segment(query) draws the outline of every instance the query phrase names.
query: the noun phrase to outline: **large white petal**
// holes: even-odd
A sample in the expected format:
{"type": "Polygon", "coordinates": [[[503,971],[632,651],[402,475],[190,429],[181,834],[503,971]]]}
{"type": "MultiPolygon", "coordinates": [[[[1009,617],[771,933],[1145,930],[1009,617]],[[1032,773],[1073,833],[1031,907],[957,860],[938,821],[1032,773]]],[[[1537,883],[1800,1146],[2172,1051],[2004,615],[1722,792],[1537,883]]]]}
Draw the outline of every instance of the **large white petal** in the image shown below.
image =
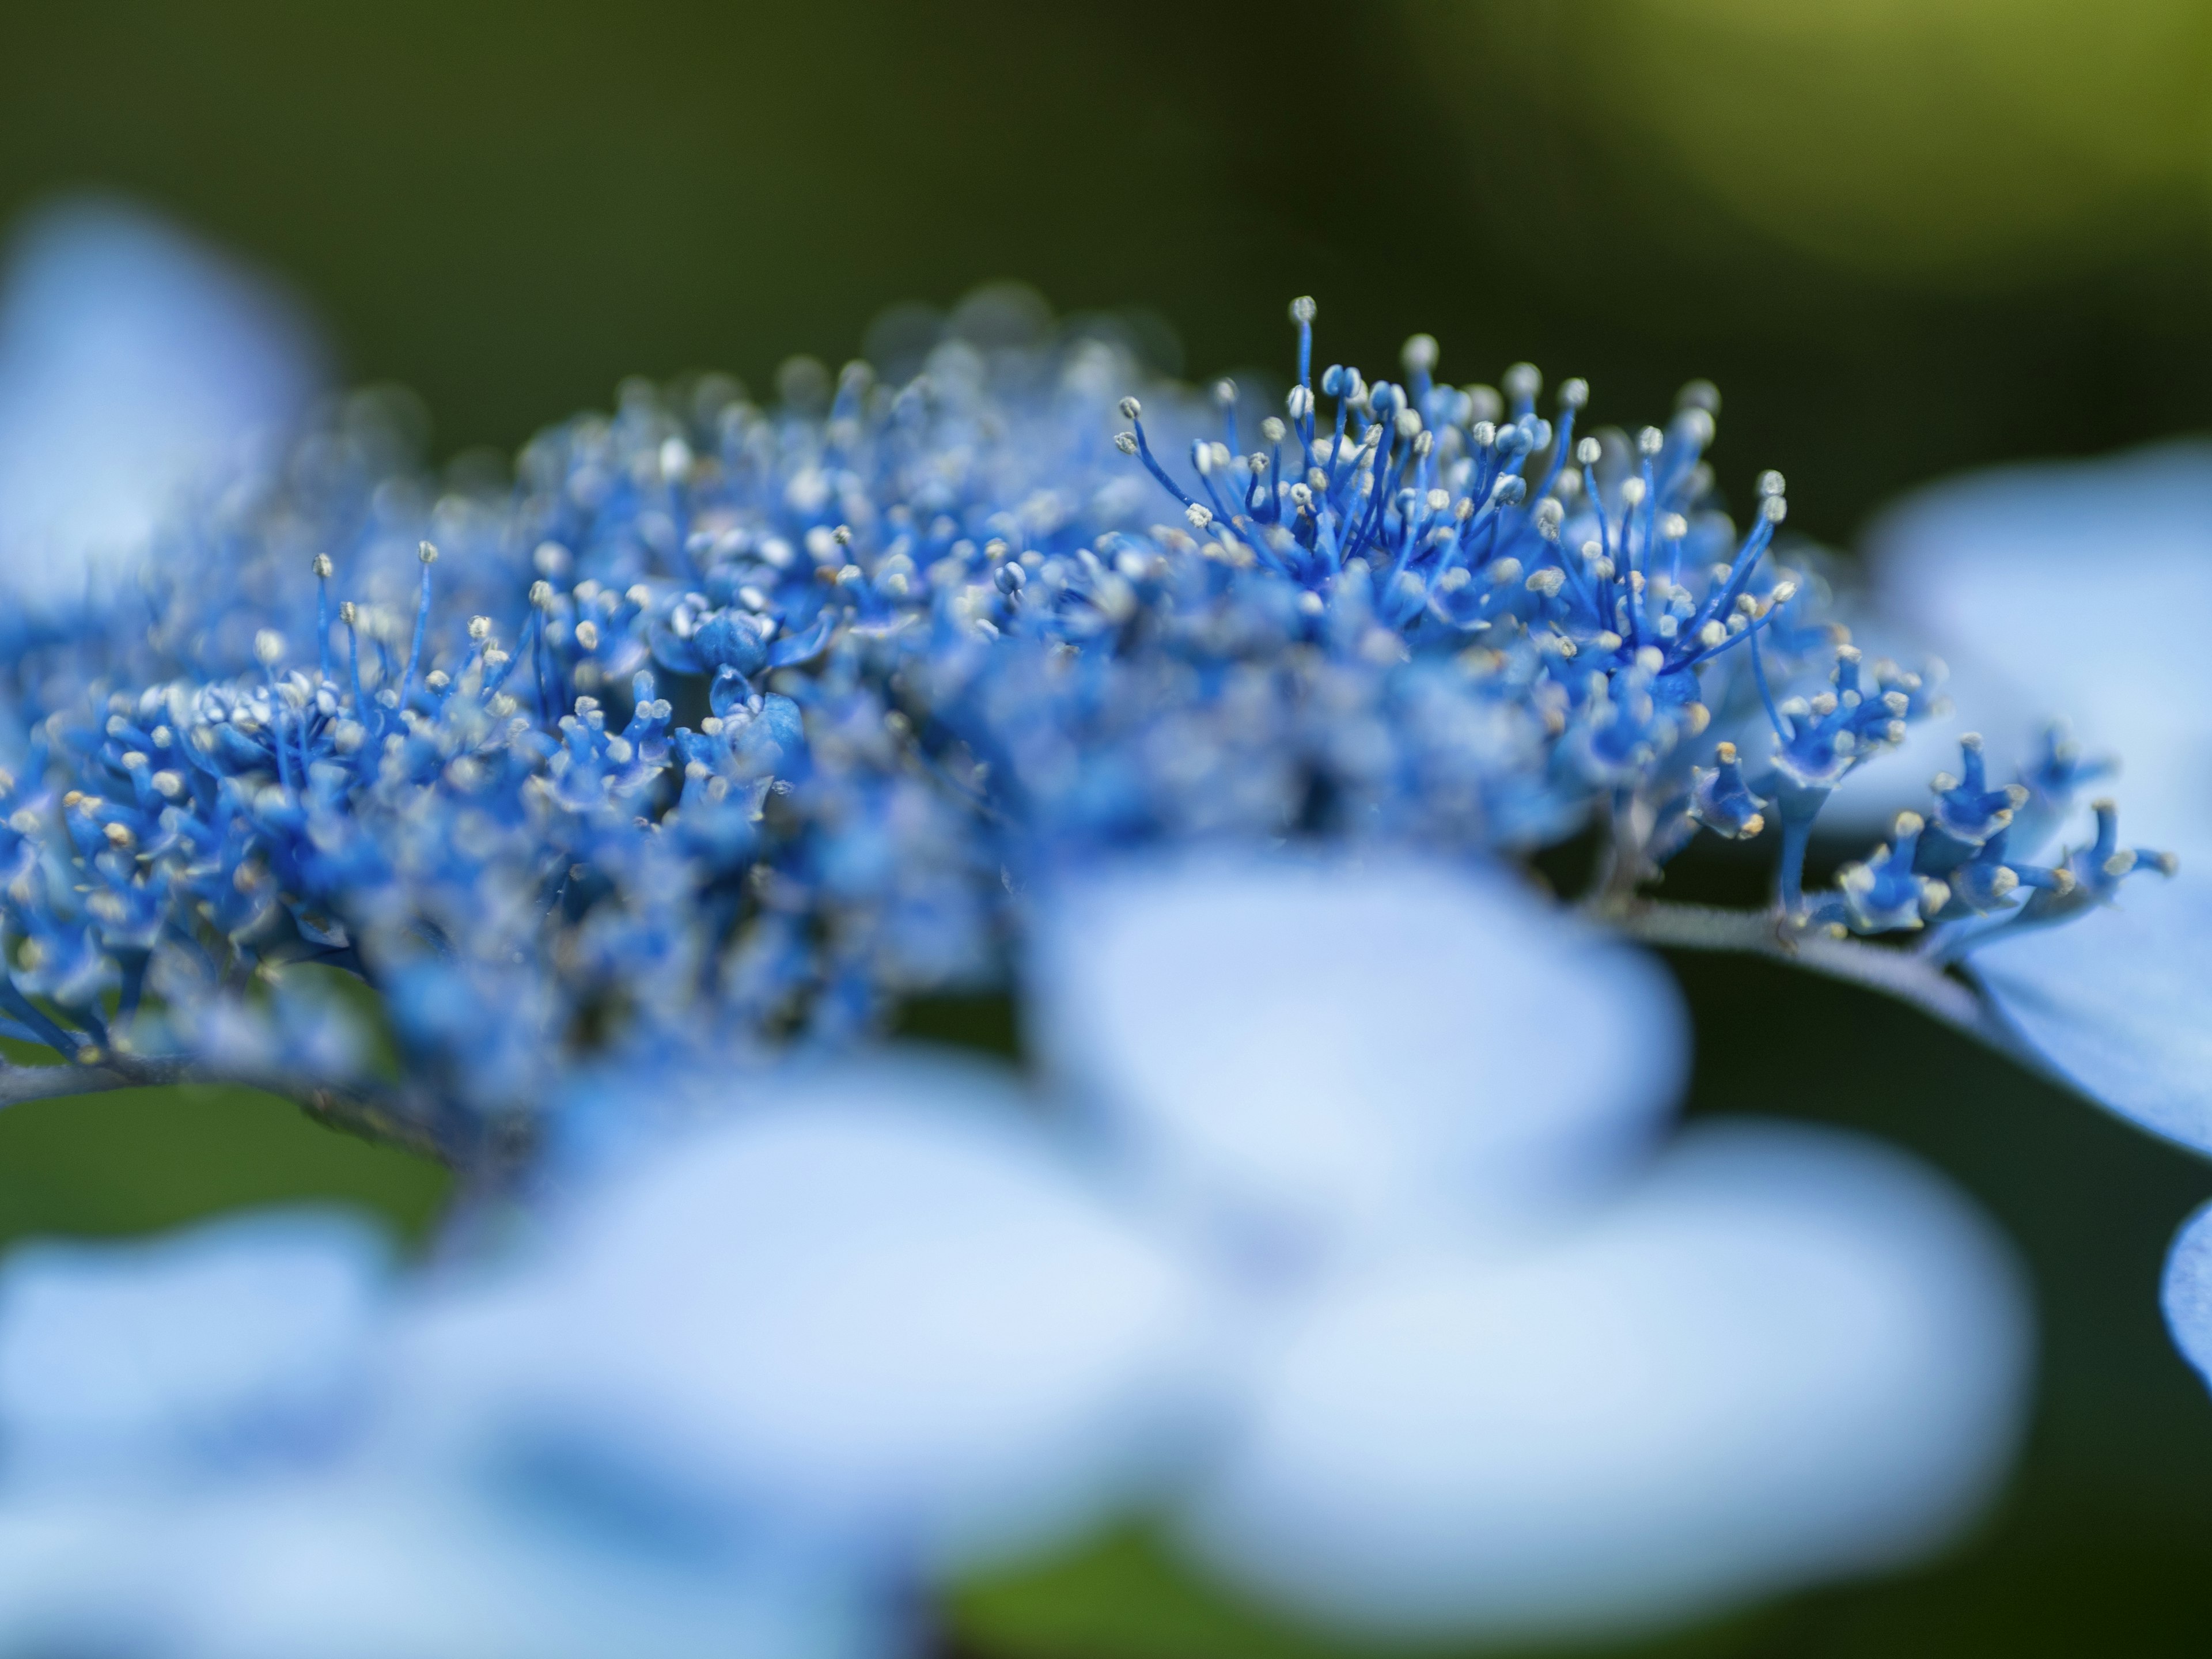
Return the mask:
{"type": "Polygon", "coordinates": [[[2202,1151],[2212,1152],[2212,872],[2202,857],[2185,860],[2172,880],[2148,872],[2124,881],[2116,903],[2051,927],[1992,940],[1969,957],[1972,970],[2015,1030],[2051,1066],[2092,1098],[2145,1127],[2202,1151]]]}
{"type": "Polygon", "coordinates": [[[2212,817],[2212,699],[2203,670],[2202,630],[2212,611],[2212,446],[2185,442],[2100,461],[2000,468],[1942,483],[1903,501],[1878,523],[1868,541],[1879,591],[1889,611],[1953,662],[1962,685],[1961,720],[1989,735],[1993,761],[2017,759],[2025,731],[2048,716],[2066,715],[2092,750],[2119,752],[2128,767],[2118,793],[2130,836],[2154,846],[2203,840],[2212,817]]]}
{"type": "Polygon", "coordinates": [[[64,202],[27,219],[15,234],[0,279],[0,585],[42,603],[82,598],[90,567],[115,567],[138,552],[160,517],[193,483],[218,478],[241,459],[241,447],[295,419],[322,380],[322,354],[301,311],[266,281],[151,214],[122,203],[94,198],[64,202]]]}
{"type": "Polygon", "coordinates": [[[1425,1229],[1442,1216],[1460,1225],[1494,1224],[1611,1182],[1643,1155],[1682,1085],[1687,1037],[1673,983],[1650,957],[1599,939],[1502,873],[1456,869],[1395,854],[1371,863],[1206,860],[1139,866],[1067,886],[1042,911],[1030,985],[1038,1037],[1066,1087],[1091,1102],[1110,1133],[1193,1205],[1298,1232],[1376,1237],[1425,1229]]]}
{"type": "Polygon", "coordinates": [[[340,1431],[358,1401],[386,1302],[391,1267],[389,1243],[366,1222],[334,1212],[288,1211],[228,1218],[149,1241],[95,1243],[36,1242],[16,1248],[0,1267],[0,1466],[14,1475],[147,1474],[182,1462],[235,1463],[296,1452],[340,1431]]]}
{"type": "Polygon", "coordinates": [[[467,1400],[477,1429],[623,1464],[654,1480],[880,1537],[891,1547],[961,1559],[1042,1540],[1127,1494],[1178,1418],[1191,1309],[1184,1276],[1080,1176],[1005,1073],[976,1064],[911,1060],[848,1066],[782,1093],[630,1172],[574,1217],[572,1243],[519,1291],[447,1307],[425,1328],[419,1360],[426,1396],[467,1400]]]}
{"type": "Polygon", "coordinates": [[[1511,1261],[1439,1258],[1345,1286],[1321,1300],[1259,1401],[1250,1433],[1193,1500],[1188,1533],[1202,1557],[1249,1586],[1322,1619],[1372,1629],[1547,1637],[1618,1631],[1680,1619],[1815,1578],[1907,1560],[1944,1539],[1979,1508],[2004,1470],[2021,1424],[2029,1347],[2027,1305],[2007,1249],[1955,1191],[1901,1155],[1838,1133],[1747,1123],[1694,1127],[1637,1194],[1582,1235],[1511,1261]]]}

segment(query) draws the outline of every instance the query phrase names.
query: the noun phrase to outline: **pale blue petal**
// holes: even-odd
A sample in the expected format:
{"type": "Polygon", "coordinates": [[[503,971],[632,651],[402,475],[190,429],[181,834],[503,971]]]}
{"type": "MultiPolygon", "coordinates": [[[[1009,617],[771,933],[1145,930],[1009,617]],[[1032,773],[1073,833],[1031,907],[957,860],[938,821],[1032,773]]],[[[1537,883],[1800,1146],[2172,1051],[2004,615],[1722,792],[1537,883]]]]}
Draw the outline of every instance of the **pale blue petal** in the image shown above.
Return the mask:
{"type": "Polygon", "coordinates": [[[2207,1381],[2212,1385],[2212,1203],[2195,1212],[2179,1232],[2167,1258],[2161,1291],[2162,1306],[2175,1344],[2207,1381]]]}
{"type": "Polygon", "coordinates": [[[2147,1128],[2201,1151],[2212,1151],[2212,870],[2203,858],[2185,858],[2175,878],[2139,873],[2127,879],[2115,904],[2060,925],[1990,942],[1969,957],[1972,970],[2004,1017],[2030,1048],[2088,1097],[2147,1128]]]}
{"type": "Polygon", "coordinates": [[[1635,1194],[1589,1229],[1515,1259],[1434,1258],[1324,1295],[1260,1398],[1251,1431],[1194,1499],[1187,1531],[1203,1559],[1255,1590],[1324,1620],[1376,1631],[1538,1638],[1608,1635],[1670,1622],[1835,1575],[1897,1565],[1944,1541],[1980,1510],[2007,1468],[2022,1425],[2032,1342],[2024,1285],[2002,1241],[1954,1189],[1898,1153],[1836,1132],[1741,1123],[1695,1127],[1635,1194]]]}
{"type": "Polygon", "coordinates": [[[1058,1074],[1173,1191],[1194,1204],[1345,1237],[1419,1231],[1442,1217],[1470,1227],[1498,1224],[1612,1182],[1641,1158],[1678,1097],[1688,1046],[1678,997],[1662,969],[1644,954],[1601,939],[1503,872],[1471,872],[1394,854],[1370,863],[1204,860],[1139,866],[1067,889],[1042,908],[1030,985],[1038,1036],[1058,1074]]]}
{"type": "Polygon", "coordinates": [[[222,479],[253,441],[294,421],[323,380],[323,354],[301,311],[270,283],[153,215],[120,202],[95,198],[64,202],[29,218],[15,231],[0,279],[0,583],[40,602],[68,601],[82,596],[89,568],[115,568],[139,552],[157,520],[191,486],[222,479]]]}
{"type": "Polygon", "coordinates": [[[424,1480],[398,1482],[356,1470],[325,1479],[240,1484],[176,1497],[40,1498],[0,1503],[0,1652],[91,1653],[131,1659],[475,1659],[492,1654],[569,1659],[636,1653],[680,1659],[892,1659],[914,1649],[909,1626],[881,1595],[823,1561],[762,1550],[735,1555],[659,1547],[666,1540],[603,1533],[550,1509],[494,1502],[424,1480]]]}
{"type": "Polygon", "coordinates": [[[2153,846],[2191,842],[2212,822],[2212,697],[2201,647],[2202,619],[2212,614],[2212,447],[2190,442],[2146,449],[2106,460],[2002,468],[1945,482],[1905,500],[1878,522],[1868,542],[1881,599],[1899,621],[1953,663],[1963,723],[1990,736],[1996,776],[2008,777],[2018,738],[2036,722],[2063,714],[2091,750],[2119,752],[2128,763],[2121,794],[2130,838],[2153,846]]]}
{"type": "Polygon", "coordinates": [[[1087,1522],[1147,1472],[1180,1417],[1192,1294],[1178,1265],[1127,1223],[1065,1156],[1007,1073],[977,1064],[912,1060],[852,1066],[769,1094],[744,1115],[629,1173],[574,1217],[571,1243],[518,1292],[449,1305],[425,1326],[418,1364],[426,1394],[469,1402],[461,1428],[615,1461],[657,1482],[882,1539],[890,1548],[946,1559],[1021,1547],[1087,1522]]]}
{"type": "Polygon", "coordinates": [[[343,1432],[370,1369],[392,1267],[388,1241],[366,1221],[334,1212],[286,1211],[226,1219],[149,1241],[122,1243],[39,1242],[17,1247],[0,1266],[0,1464],[14,1477],[137,1474],[189,1462],[231,1463],[295,1454],[343,1432]]]}

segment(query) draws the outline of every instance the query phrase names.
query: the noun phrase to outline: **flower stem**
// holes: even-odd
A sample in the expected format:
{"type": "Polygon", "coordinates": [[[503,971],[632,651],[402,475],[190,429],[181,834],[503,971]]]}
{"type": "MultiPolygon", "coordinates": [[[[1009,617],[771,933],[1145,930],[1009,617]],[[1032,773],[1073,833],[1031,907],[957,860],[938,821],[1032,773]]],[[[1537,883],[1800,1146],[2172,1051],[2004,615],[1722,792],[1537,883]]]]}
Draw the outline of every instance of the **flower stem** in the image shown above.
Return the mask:
{"type": "Polygon", "coordinates": [[[1857,941],[1798,933],[1781,914],[1639,900],[1631,904],[1594,908],[1589,915],[1628,938],[1652,945],[1759,956],[1881,993],[2015,1058],[2034,1065],[2010,1030],[1971,987],[1945,972],[1940,963],[1911,952],[1857,941]]]}
{"type": "Polygon", "coordinates": [[[32,1101],[122,1089],[186,1085],[253,1088],[290,1101],[324,1126],[451,1164],[455,1156],[425,1127],[422,1116],[400,1101],[344,1089],[307,1085],[293,1079],[243,1075],[175,1059],[153,1059],[110,1053],[94,1062],[40,1066],[0,1063],[0,1109],[32,1101]]]}

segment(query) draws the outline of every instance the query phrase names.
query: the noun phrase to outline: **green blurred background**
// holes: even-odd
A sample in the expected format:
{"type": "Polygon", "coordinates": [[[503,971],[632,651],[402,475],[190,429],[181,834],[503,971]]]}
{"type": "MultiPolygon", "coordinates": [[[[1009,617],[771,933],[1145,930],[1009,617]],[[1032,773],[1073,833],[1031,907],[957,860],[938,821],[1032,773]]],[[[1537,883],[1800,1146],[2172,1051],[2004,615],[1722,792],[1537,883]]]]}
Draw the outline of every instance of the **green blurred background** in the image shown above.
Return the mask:
{"type": "MultiPolygon", "coordinates": [[[[95,4],[9,13],[0,28],[0,216],[70,187],[115,188],[158,204],[285,275],[327,321],[349,377],[410,384],[432,410],[438,453],[514,446],[540,422],[608,398],[619,376],[722,367],[763,386],[787,354],[848,356],[890,301],[949,302],[981,280],[1025,279],[1062,309],[1142,307],[1162,358],[1193,375],[1286,362],[1285,299],[1319,296],[1323,356],[1383,370],[1416,328],[1438,335],[1452,379],[1488,378],[1517,357],[1591,379],[1600,418],[1638,421],[1698,375],[1728,394],[1717,465],[1737,491],[1764,465],[1790,475],[1793,526],[1844,545],[1881,502],[1924,478],[1999,458],[2091,452],[2212,424],[2212,8],[2017,0],[1613,0],[1501,6],[850,7],[95,4]]],[[[1776,1656],[2200,1654],[2212,1647],[2212,1402],[2165,1344],[2154,1300],[2163,1245],[2212,1172],[1892,1008],[1759,964],[1680,960],[1702,1042],[1693,1109],[1778,1112],[1860,1124],[1915,1146],[1975,1191],[2020,1241],[2041,1291],[2046,1355],[2034,1444],[2002,1514],[1954,1556],[1910,1577],[1804,1597],[1667,1650],[1776,1656]]],[[[444,1190],[438,1171],[317,1129],[275,1101],[186,1091],[47,1103],[0,1115],[0,1235],[140,1231],[238,1203],[325,1194],[378,1207],[420,1236],[444,1190]]],[[[1165,1576],[1141,1540],[1127,1540],[965,1596],[959,1642],[974,1654],[1207,1656],[1306,1651],[1291,1638],[1165,1576]]],[[[988,1042],[1009,1023],[992,1008],[925,1010],[916,1023],[988,1042]]],[[[1692,884],[1741,885],[1745,872],[1721,863],[1686,872],[1692,884]]]]}

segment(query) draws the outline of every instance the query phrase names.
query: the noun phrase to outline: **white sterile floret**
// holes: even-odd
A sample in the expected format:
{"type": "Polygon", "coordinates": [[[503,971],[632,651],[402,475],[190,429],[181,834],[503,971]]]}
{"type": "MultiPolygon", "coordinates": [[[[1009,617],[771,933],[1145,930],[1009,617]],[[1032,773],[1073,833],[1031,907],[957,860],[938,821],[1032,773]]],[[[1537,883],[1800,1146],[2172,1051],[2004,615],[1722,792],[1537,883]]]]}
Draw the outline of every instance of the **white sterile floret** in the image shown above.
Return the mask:
{"type": "Polygon", "coordinates": [[[1033,1547],[1097,1516],[1156,1471],[1181,1425],[1197,1308],[1184,1267],[1117,1210],[1005,1072],[978,1063],[913,1057],[900,1064],[850,1064],[790,1081],[744,1111],[580,1198],[560,1222],[560,1243],[542,1271],[433,1310],[413,1361],[454,1433],[520,1448],[555,1437],[702,1500],[768,1502],[781,1516],[938,1565],[1033,1547]]]}
{"type": "Polygon", "coordinates": [[[1498,878],[1477,881],[1395,860],[1360,874],[1331,866],[1190,864],[1085,884],[1064,898],[1036,957],[1036,985],[1049,1055],[1072,1085],[1163,1162],[1163,1177],[1235,1207],[1285,1211],[1331,1225],[1419,1226],[1445,1210],[1545,1206],[1641,1148],[1679,1086],[1683,1051],[1673,991],[1647,961],[1574,930],[1498,878]],[[1601,1005],[1613,1011],[1583,1042],[1559,1050],[1512,1035],[1556,1006],[1601,1005]]]}
{"type": "Polygon", "coordinates": [[[2144,1127],[2202,1152],[2212,1152],[2212,1018],[2207,1018],[2204,988],[2212,983],[2212,881],[2201,861],[2183,861],[2169,884],[2103,908],[2064,927],[2015,932],[1978,947],[1969,959],[1971,970],[2033,1050],[2091,1097],[2144,1127]]]}
{"type": "Polygon", "coordinates": [[[1131,1181],[1244,1309],[1218,1316],[1238,1406],[1182,1510],[1178,1532],[1203,1560],[1274,1601],[1358,1630],[1540,1639],[1625,1631],[1698,1615],[1736,1599],[1911,1559],[1971,1520],[2002,1474],[2021,1424],[2028,1332],[2018,1274],[1996,1235],[1937,1176],[1853,1136],[1778,1126],[1707,1125],[1650,1162],[1682,1073],[1673,992],[1644,960],[1576,930],[1507,881],[1395,860],[1376,866],[1185,862],[1089,879],[1049,908],[1030,981],[1047,1060],[1131,1181]],[[1603,1010],[1554,1043],[1559,1009],[1603,1010]],[[1280,1331],[1281,1342],[1244,1347],[1246,1331],[1280,1331]]]}
{"type": "Polygon", "coordinates": [[[1509,1641],[1620,1636],[1830,1575],[1896,1566],[1943,1541],[1978,1512],[2000,1481],[2025,1415],[2028,1323],[2021,1278],[2001,1240],[1946,1184],[1905,1158],[1851,1136],[1792,1126],[1715,1122],[1689,1132],[1624,1200],[1544,1245],[1508,1256],[1444,1255],[1333,1286],[1301,1324],[1256,1405],[1255,1425],[1201,1494],[1187,1525],[1201,1554],[1249,1585],[1327,1621],[1410,1635],[1468,1632],[1509,1641]]]}
{"type": "Polygon", "coordinates": [[[0,1551],[18,1571],[0,1583],[0,1642],[9,1653],[76,1651],[231,1659],[478,1659],[489,1653],[576,1659],[634,1651],[664,1659],[881,1659],[908,1650],[905,1622],[848,1564],[764,1535],[738,1544],[672,1517],[614,1516],[584,1493],[533,1502],[524,1483],[425,1480],[421,1470],[350,1467],[307,1478],[85,1504],[34,1503],[0,1510],[0,1551]],[[614,1541],[621,1525],[664,1526],[655,1542],[614,1541]]]}
{"type": "Polygon", "coordinates": [[[374,1229],[344,1214],[295,1210],[224,1220],[150,1243],[46,1243],[18,1248],[0,1267],[0,1430],[15,1476],[95,1471],[103,1480],[145,1480],[184,1463],[249,1464],[258,1451],[331,1431],[355,1407],[391,1265],[389,1245],[374,1229]]]}

